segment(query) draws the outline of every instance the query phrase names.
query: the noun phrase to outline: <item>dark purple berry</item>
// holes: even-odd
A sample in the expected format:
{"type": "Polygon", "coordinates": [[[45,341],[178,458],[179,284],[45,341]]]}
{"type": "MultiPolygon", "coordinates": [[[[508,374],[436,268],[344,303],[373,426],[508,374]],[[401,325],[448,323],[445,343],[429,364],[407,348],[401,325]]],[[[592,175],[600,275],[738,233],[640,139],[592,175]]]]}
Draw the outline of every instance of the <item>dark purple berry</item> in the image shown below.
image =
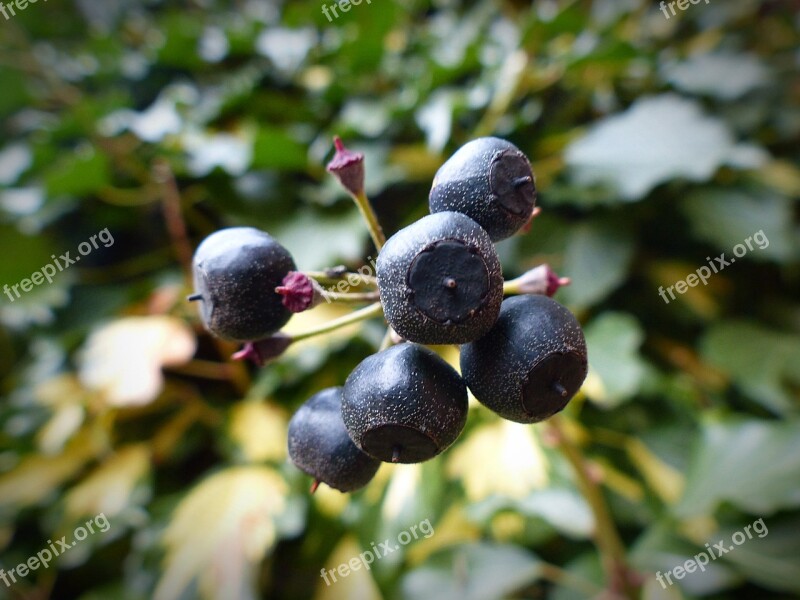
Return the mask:
{"type": "Polygon", "coordinates": [[[220,338],[237,341],[248,341],[266,338],[286,324],[292,313],[282,304],[282,298],[275,290],[282,282],[287,273],[296,269],[295,264],[289,252],[267,233],[248,227],[237,227],[220,230],[207,237],[196,250],[193,262],[195,293],[190,299],[198,301],[201,318],[207,330],[220,338]]]}
{"type": "Polygon", "coordinates": [[[387,321],[398,334],[409,341],[426,344],[462,344],[476,339],[487,332],[497,318],[503,295],[503,277],[497,253],[487,233],[470,218],[455,212],[443,212],[427,216],[402,230],[390,238],[378,256],[377,265],[378,286],[387,321]]]}
{"type": "Polygon", "coordinates": [[[461,370],[468,387],[480,402],[504,418],[521,423],[531,423],[543,420],[562,410],[580,388],[587,374],[587,351],[584,336],[578,321],[569,310],[549,297],[540,295],[525,295],[505,299],[498,320],[486,335],[474,342],[461,347],[461,370]]]}
{"type": "Polygon", "coordinates": [[[357,446],[370,455],[385,462],[414,463],[425,461],[439,454],[455,441],[466,423],[468,405],[466,385],[456,371],[433,351],[413,343],[403,343],[366,358],[356,367],[345,383],[342,415],[349,434],[357,446]]]}
{"type": "Polygon", "coordinates": [[[536,199],[536,190],[534,176],[530,163],[525,155],[515,146],[508,141],[493,137],[484,137],[472,141],[464,145],[443,164],[435,176],[429,199],[430,212],[454,211],[466,214],[487,231],[494,242],[510,237],[528,223],[532,215],[536,199]]]}
{"type": "Polygon", "coordinates": [[[342,492],[354,491],[364,486],[372,479],[380,465],[378,461],[359,450],[350,438],[342,420],[342,387],[335,387],[318,392],[302,405],[290,420],[288,432],[288,449],[291,460],[298,468],[315,479],[314,491],[318,482],[322,482],[342,492]]]}

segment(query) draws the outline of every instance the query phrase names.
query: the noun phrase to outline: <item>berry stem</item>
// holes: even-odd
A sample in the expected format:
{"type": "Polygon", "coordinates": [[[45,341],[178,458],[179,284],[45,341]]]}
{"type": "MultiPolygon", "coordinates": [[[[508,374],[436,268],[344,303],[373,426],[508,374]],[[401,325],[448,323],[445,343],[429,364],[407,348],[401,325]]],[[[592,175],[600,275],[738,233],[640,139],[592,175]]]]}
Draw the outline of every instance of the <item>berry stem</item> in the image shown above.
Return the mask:
{"type": "Polygon", "coordinates": [[[394,345],[393,334],[391,327],[388,327],[380,346],[378,351],[382,351],[387,349],[394,345]]]}
{"type": "Polygon", "coordinates": [[[378,292],[349,293],[344,293],[323,291],[323,297],[332,302],[343,303],[377,302],[380,298],[380,297],[378,292]]]}
{"type": "Polygon", "coordinates": [[[317,281],[318,283],[327,285],[334,284],[344,280],[348,280],[350,276],[358,278],[359,285],[372,286],[377,286],[377,277],[346,271],[333,275],[329,272],[323,271],[304,271],[305,275],[317,281]]]}
{"type": "Polygon", "coordinates": [[[333,320],[320,326],[298,334],[292,335],[293,342],[295,342],[331,332],[346,326],[375,317],[383,315],[383,305],[379,302],[375,303],[344,316],[333,320]]]}
{"type": "Polygon", "coordinates": [[[371,237],[378,251],[380,251],[386,241],[384,233],[365,191],[361,190],[359,194],[350,194],[360,211],[369,231],[371,237]]]}
{"type": "Polygon", "coordinates": [[[587,469],[587,461],[580,449],[569,436],[564,425],[563,417],[557,414],[548,421],[557,443],[559,449],[573,468],[582,494],[591,508],[595,521],[595,542],[600,553],[608,584],[614,591],[621,592],[624,597],[634,600],[639,597],[630,579],[631,572],[628,568],[625,549],[601,490],[587,469]]]}

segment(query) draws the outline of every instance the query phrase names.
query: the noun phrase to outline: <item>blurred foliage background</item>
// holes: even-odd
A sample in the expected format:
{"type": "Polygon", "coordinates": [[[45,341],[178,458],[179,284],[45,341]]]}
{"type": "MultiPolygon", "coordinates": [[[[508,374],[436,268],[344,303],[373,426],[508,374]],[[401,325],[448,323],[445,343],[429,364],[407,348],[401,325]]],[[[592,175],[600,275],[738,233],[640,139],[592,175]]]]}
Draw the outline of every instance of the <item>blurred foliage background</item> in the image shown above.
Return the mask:
{"type": "MultiPolygon", "coordinates": [[[[279,1],[54,0],[32,4],[0,23],[0,284],[14,285],[107,227],[114,240],[20,298],[0,295],[0,565],[6,572],[100,512],[112,526],[90,536],[50,565],[0,588],[0,597],[45,599],[236,598],[401,599],[588,598],[610,587],[593,534],[605,505],[644,598],[792,598],[800,594],[800,255],[797,199],[800,194],[800,20],[797,1],[710,0],[666,16],[657,4],[636,0],[372,0],[326,19],[321,0],[279,1]],[[317,390],[342,383],[351,369],[379,345],[384,329],[378,320],[294,346],[281,360],[260,370],[228,360],[234,346],[208,338],[187,302],[186,266],[199,239],[225,225],[261,227],[279,238],[303,269],[364,264],[375,252],[351,202],[324,170],[336,133],[367,156],[368,191],[388,234],[426,213],[431,180],[438,166],[461,144],[482,134],[506,137],[528,154],[534,166],[543,212],[529,232],[499,245],[507,279],[545,261],[574,282],[556,295],[585,323],[592,373],[555,428],[509,424],[475,404],[463,437],[443,456],[418,466],[384,465],[368,488],[349,497],[326,488],[309,497],[309,479],[286,462],[286,422],[294,409],[317,390]],[[654,578],[761,517],[769,530],[664,591],[654,578]],[[435,532],[326,587],[319,575],[428,518],[435,532]],[[761,230],[768,241],[667,304],[658,293],[761,230]]],[[[292,319],[290,332],[335,317],[345,309],[326,305],[292,319]]]]}

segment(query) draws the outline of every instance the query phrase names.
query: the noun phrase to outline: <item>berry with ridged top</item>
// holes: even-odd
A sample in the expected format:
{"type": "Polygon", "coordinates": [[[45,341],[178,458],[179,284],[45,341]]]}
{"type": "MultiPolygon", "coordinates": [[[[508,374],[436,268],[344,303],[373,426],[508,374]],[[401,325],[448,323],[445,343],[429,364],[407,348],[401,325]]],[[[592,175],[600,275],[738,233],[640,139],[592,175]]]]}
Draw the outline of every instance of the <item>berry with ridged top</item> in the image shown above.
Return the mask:
{"type": "Polygon", "coordinates": [[[369,455],[386,462],[417,463],[433,458],[452,444],[465,426],[468,406],[466,385],[456,371],[438,355],[425,347],[410,343],[402,343],[367,358],[358,365],[345,382],[342,415],[347,430],[356,445],[369,455]]]}
{"type": "Polygon", "coordinates": [[[476,339],[489,330],[498,315],[503,295],[503,277],[497,253],[487,233],[475,222],[461,213],[443,212],[427,216],[398,232],[387,241],[377,259],[377,276],[380,295],[387,321],[400,336],[409,341],[426,344],[462,344],[476,339]]]}
{"type": "Polygon", "coordinates": [[[494,242],[510,237],[528,223],[532,215],[537,195],[533,171],[527,157],[512,143],[496,137],[482,137],[465,144],[442,165],[435,176],[429,199],[430,212],[455,211],[469,216],[488,232],[494,242]]]}
{"type": "Polygon", "coordinates": [[[282,304],[282,296],[275,291],[289,272],[297,269],[290,252],[268,234],[252,227],[235,227],[220,230],[207,237],[196,250],[193,261],[193,269],[195,293],[190,299],[199,303],[199,310],[204,325],[209,332],[221,338],[236,341],[248,341],[266,338],[287,323],[292,313],[282,304]]]}
{"type": "Polygon", "coordinates": [[[503,303],[499,318],[491,330],[480,339],[461,348],[461,370],[465,381],[477,400],[504,418],[521,423],[534,423],[545,419],[562,410],[580,388],[587,374],[587,352],[584,335],[577,320],[569,310],[554,300],[542,295],[524,295],[506,299],[503,303]]]}

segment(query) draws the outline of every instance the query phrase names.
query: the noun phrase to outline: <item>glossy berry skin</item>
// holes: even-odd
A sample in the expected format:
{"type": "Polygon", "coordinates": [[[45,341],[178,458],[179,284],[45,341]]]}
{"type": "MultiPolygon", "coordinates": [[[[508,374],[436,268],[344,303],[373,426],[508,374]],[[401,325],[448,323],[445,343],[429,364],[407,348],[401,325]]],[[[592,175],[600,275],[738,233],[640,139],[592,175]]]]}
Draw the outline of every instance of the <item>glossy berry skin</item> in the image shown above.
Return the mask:
{"type": "Polygon", "coordinates": [[[503,277],[497,253],[487,233],[470,218],[455,212],[443,212],[427,216],[400,231],[389,239],[378,256],[377,265],[378,286],[387,321],[400,336],[409,341],[426,344],[460,344],[475,340],[491,328],[498,315],[503,295],[503,277]]]}
{"type": "Polygon", "coordinates": [[[193,261],[195,293],[192,299],[198,301],[201,318],[207,330],[218,337],[234,341],[247,341],[265,338],[280,329],[289,319],[292,313],[282,304],[282,297],[274,291],[282,282],[287,273],[296,269],[293,259],[289,252],[267,233],[248,227],[225,228],[208,236],[196,250],[193,261]]]}
{"type": "Polygon", "coordinates": [[[467,391],[464,382],[455,370],[433,351],[413,343],[403,343],[371,356],[360,363],[346,380],[342,408],[342,417],[349,433],[356,445],[369,455],[386,462],[417,463],[434,457],[451,445],[463,430],[467,416],[467,391]]]}
{"type": "Polygon", "coordinates": [[[504,418],[521,423],[534,423],[545,419],[562,410],[580,388],[587,374],[587,352],[584,335],[576,318],[568,309],[548,297],[539,295],[524,295],[506,299],[503,303],[499,318],[490,332],[475,342],[462,346],[460,363],[463,376],[474,396],[483,404],[504,418]]]}
{"type": "Polygon", "coordinates": [[[342,420],[341,408],[342,400],[342,387],[335,387],[320,391],[303,404],[293,416],[289,423],[288,436],[288,448],[290,459],[301,470],[315,479],[343,492],[354,491],[364,486],[372,479],[380,465],[379,461],[367,455],[357,448],[350,438],[342,420]]]}
{"type": "Polygon", "coordinates": [[[429,199],[430,212],[455,211],[469,216],[488,232],[494,242],[510,237],[530,220],[537,196],[533,172],[527,157],[515,146],[508,141],[493,137],[482,137],[465,144],[442,165],[435,176],[429,199]]]}

